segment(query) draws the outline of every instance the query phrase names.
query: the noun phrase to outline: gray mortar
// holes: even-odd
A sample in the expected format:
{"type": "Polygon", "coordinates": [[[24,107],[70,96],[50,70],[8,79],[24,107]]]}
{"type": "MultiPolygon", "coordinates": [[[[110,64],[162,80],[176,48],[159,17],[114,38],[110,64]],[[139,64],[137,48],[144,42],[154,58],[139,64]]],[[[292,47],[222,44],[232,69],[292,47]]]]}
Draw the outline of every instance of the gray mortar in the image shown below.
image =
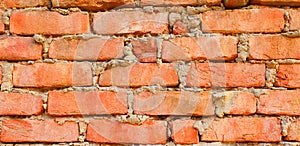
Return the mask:
{"type": "Polygon", "coordinates": [[[273,87],[274,82],[275,84],[276,76],[279,64],[276,62],[269,62],[271,63],[267,63],[266,68],[267,66],[266,71],[266,86],[269,88],[273,87]]]}
{"type": "Polygon", "coordinates": [[[42,55],[45,60],[43,61],[45,61],[49,63],[53,63],[56,61],[51,60],[46,60],[47,59],[48,59],[48,53],[50,45],[52,41],[52,38],[47,38],[44,36],[39,34],[35,34],[34,37],[33,37],[36,43],[44,45],[43,46],[43,55],[42,55]]]}
{"type": "Polygon", "coordinates": [[[133,108],[134,100],[134,95],[133,91],[129,90],[128,89],[127,93],[128,111],[129,114],[133,114],[134,110],[133,108]]]}
{"type": "Polygon", "coordinates": [[[157,63],[159,67],[163,62],[162,59],[162,47],[163,39],[158,38],[157,40],[156,38],[157,50],[157,63]]]}
{"type": "Polygon", "coordinates": [[[80,121],[79,124],[79,134],[80,134],[79,138],[78,138],[80,142],[84,142],[86,138],[87,133],[86,135],[87,131],[87,123],[86,123],[82,121],[80,121]]]}
{"type": "Polygon", "coordinates": [[[288,130],[289,126],[297,119],[294,117],[283,116],[279,117],[281,125],[282,130],[282,134],[283,136],[287,136],[288,134],[288,130]]]}
{"type": "Polygon", "coordinates": [[[149,116],[143,115],[139,115],[130,114],[126,115],[123,115],[117,116],[117,120],[121,122],[133,124],[131,125],[142,125],[145,121],[149,119],[149,116]]]}
{"type": "Polygon", "coordinates": [[[7,9],[7,10],[3,12],[2,17],[3,23],[8,26],[9,26],[10,22],[10,16],[12,12],[12,9],[7,9]]]}
{"type": "Polygon", "coordinates": [[[185,62],[182,62],[178,63],[178,64],[176,68],[177,68],[177,72],[179,79],[180,84],[179,82],[179,88],[182,89],[186,86],[186,77],[188,73],[190,70],[191,63],[190,65],[190,63],[188,64],[183,63],[185,62]]]}
{"type": "Polygon", "coordinates": [[[203,13],[210,10],[212,9],[210,8],[205,5],[199,7],[195,7],[187,6],[187,13],[190,14],[194,14],[192,15],[197,14],[203,13]]]}
{"type": "Polygon", "coordinates": [[[13,76],[13,64],[11,63],[6,62],[2,62],[2,78],[1,91],[12,91],[13,86],[12,82],[13,76]]]}
{"type": "Polygon", "coordinates": [[[239,35],[238,40],[239,38],[238,49],[238,57],[236,59],[237,62],[246,62],[249,55],[248,51],[249,45],[249,36],[246,34],[241,34],[243,35],[239,35]]]}
{"type": "Polygon", "coordinates": [[[219,117],[224,117],[225,114],[229,114],[231,110],[238,93],[240,93],[240,91],[217,91],[212,94],[213,98],[213,102],[216,107],[215,108],[215,114],[219,117]]]}
{"type": "Polygon", "coordinates": [[[291,31],[284,33],[282,33],[282,35],[290,38],[295,38],[300,37],[300,30],[296,30],[298,31],[291,31]]]}
{"type": "Polygon", "coordinates": [[[197,129],[200,135],[202,135],[205,130],[209,127],[209,124],[207,122],[200,120],[201,121],[196,121],[193,126],[193,127],[197,129]]]}
{"type": "Polygon", "coordinates": [[[147,91],[152,92],[150,93],[156,94],[158,90],[159,91],[165,91],[167,90],[160,85],[158,84],[154,85],[148,86],[143,86],[137,89],[136,88],[133,92],[133,95],[135,95],[142,92],[147,91]]]}
{"type": "Polygon", "coordinates": [[[283,31],[286,32],[288,32],[290,27],[290,15],[288,10],[284,10],[284,18],[285,22],[283,31]]]}

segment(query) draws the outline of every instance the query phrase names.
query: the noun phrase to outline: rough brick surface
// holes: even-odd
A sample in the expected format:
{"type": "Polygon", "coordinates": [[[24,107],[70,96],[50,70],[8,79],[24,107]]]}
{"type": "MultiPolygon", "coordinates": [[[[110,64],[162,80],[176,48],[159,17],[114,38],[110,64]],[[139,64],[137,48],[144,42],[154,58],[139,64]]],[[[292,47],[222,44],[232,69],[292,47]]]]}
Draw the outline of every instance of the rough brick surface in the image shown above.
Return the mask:
{"type": "Polygon", "coordinates": [[[42,45],[40,44],[35,43],[33,38],[29,37],[4,37],[0,39],[0,45],[1,43],[0,50],[0,59],[3,60],[8,60],[12,61],[19,60],[35,60],[42,59],[42,45]]]}
{"type": "Polygon", "coordinates": [[[84,14],[79,12],[70,13],[70,14],[66,16],[62,15],[57,12],[41,11],[15,11],[11,14],[10,21],[10,32],[14,34],[26,35],[35,34],[61,35],[66,34],[75,34],[88,33],[89,31],[89,18],[88,14],[84,14]]]}
{"type": "Polygon", "coordinates": [[[201,137],[202,142],[203,141],[211,141],[234,142],[250,142],[248,141],[259,142],[261,141],[266,142],[277,142],[281,141],[281,129],[279,120],[276,118],[257,118],[253,117],[251,118],[228,118],[216,120],[210,125],[208,129],[204,131],[201,137]]]}
{"type": "Polygon", "coordinates": [[[185,6],[186,5],[217,5],[221,4],[221,0],[154,0],[156,1],[150,0],[141,0],[141,5],[144,6],[150,6],[148,5],[157,6],[174,6],[174,5],[176,6],[181,5],[185,6]]]}
{"type": "Polygon", "coordinates": [[[167,134],[166,136],[167,131],[166,122],[164,121],[147,121],[145,122],[141,125],[133,125],[126,123],[122,123],[117,121],[111,120],[107,120],[103,119],[105,120],[92,120],[88,126],[87,133],[87,139],[88,141],[105,143],[115,143],[122,144],[126,143],[149,144],[165,144],[167,139],[167,134]]]}
{"type": "Polygon", "coordinates": [[[283,59],[300,59],[300,51],[298,48],[300,44],[299,42],[300,38],[290,38],[279,35],[260,35],[258,36],[251,36],[249,39],[249,58],[252,59],[262,60],[283,59]]]}
{"type": "Polygon", "coordinates": [[[202,28],[204,32],[209,32],[232,33],[237,33],[258,32],[273,33],[277,32],[281,32],[284,27],[284,9],[274,9],[266,8],[264,9],[239,10],[229,11],[231,10],[223,11],[209,11],[204,13],[202,17],[203,22],[202,24],[202,28]]]}
{"type": "Polygon", "coordinates": [[[213,115],[214,107],[212,103],[212,101],[211,96],[209,92],[202,92],[198,93],[190,92],[178,92],[174,91],[172,92],[158,92],[154,94],[150,92],[143,92],[136,95],[134,101],[134,112],[138,114],[155,115],[187,115],[191,116],[193,115],[197,116],[202,115],[213,115]]]}
{"type": "Polygon", "coordinates": [[[170,126],[172,130],[172,139],[173,139],[175,144],[196,144],[199,142],[198,131],[198,130],[193,127],[193,126],[195,122],[194,120],[176,120],[171,122],[170,126]]]}
{"type": "Polygon", "coordinates": [[[168,31],[168,13],[146,13],[138,11],[134,11],[130,12],[100,12],[93,15],[94,20],[92,25],[95,32],[95,33],[100,34],[125,34],[132,33],[143,34],[147,33],[156,34],[167,33],[168,31]]]}
{"type": "Polygon", "coordinates": [[[49,0],[25,0],[27,1],[21,0],[2,0],[0,3],[0,7],[9,8],[19,8],[32,7],[36,7],[45,6],[43,7],[49,6],[50,2],[49,0]]]}
{"type": "Polygon", "coordinates": [[[30,65],[23,65],[15,64],[13,75],[13,85],[17,87],[37,87],[41,88],[45,87],[52,88],[57,87],[80,86],[87,86],[92,85],[92,76],[91,65],[88,63],[60,63],[52,64],[40,63],[30,65]]]}
{"type": "Polygon", "coordinates": [[[149,63],[143,64],[138,63],[125,67],[115,67],[111,69],[107,70],[101,75],[100,76],[99,82],[100,86],[124,86],[124,87],[128,86],[135,87],[159,84],[163,86],[176,86],[178,83],[178,77],[175,65],[171,64],[163,64],[159,66],[158,65],[153,63],[149,63]]]}
{"type": "Polygon", "coordinates": [[[30,94],[10,93],[6,93],[0,92],[0,115],[38,115],[42,113],[43,112],[43,108],[42,104],[43,104],[41,96],[37,96],[30,94]]]}
{"type": "Polygon", "coordinates": [[[192,60],[204,60],[208,59],[213,60],[231,60],[237,57],[237,38],[233,37],[213,36],[214,37],[204,36],[198,38],[186,37],[171,39],[163,42],[162,53],[162,60],[170,62],[170,61],[183,60],[187,61],[192,60]]]}
{"type": "Polygon", "coordinates": [[[4,120],[2,122],[1,141],[4,142],[73,142],[77,141],[79,134],[78,130],[78,125],[74,122],[65,122],[64,124],[60,125],[54,121],[52,120],[41,121],[35,120],[4,120]]]}
{"type": "Polygon", "coordinates": [[[233,8],[245,6],[249,3],[249,0],[224,0],[223,3],[224,1],[224,6],[227,8],[233,8]]]}
{"type": "Polygon", "coordinates": [[[133,45],[133,49],[134,55],[138,58],[140,62],[156,62],[157,50],[157,43],[155,38],[150,38],[146,40],[142,39],[136,40],[131,41],[132,45],[133,45]]]}
{"type": "Polygon", "coordinates": [[[189,71],[186,77],[186,82],[187,86],[192,87],[196,86],[197,87],[263,87],[265,84],[265,65],[261,64],[250,64],[230,63],[192,63],[189,71]]]}
{"type": "Polygon", "coordinates": [[[93,91],[83,91],[65,92],[61,92],[53,91],[49,92],[48,103],[48,114],[57,116],[76,115],[84,115],[91,114],[89,115],[104,114],[127,114],[127,97],[126,92],[116,93],[109,91],[99,91],[101,92],[93,91]]]}
{"type": "MultiPolygon", "coordinates": [[[[1,20],[0,23],[0,34],[4,33],[5,31],[5,26],[3,22],[1,20]]],[[[0,18],[3,19],[2,17],[2,13],[0,13],[0,18]]]]}
{"type": "Polygon", "coordinates": [[[134,0],[91,0],[93,1],[89,0],[51,0],[53,7],[66,8],[74,7],[78,7],[85,10],[99,11],[100,10],[107,10],[115,8],[116,9],[120,7],[133,6],[134,6],[134,0]]]}
{"type": "Polygon", "coordinates": [[[284,6],[300,6],[300,1],[296,0],[251,0],[251,3],[254,4],[268,5],[281,6],[279,5],[284,6]]]}
{"type": "Polygon", "coordinates": [[[289,91],[283,90],[271,90],[264,94],[259,97],[259,105],[258,110],[257,112],[262,114],[277,115],[290,115],[288,116],[296,115],[300,115],[300,109],[299,105],[300,101],[299,94],[300,96],[300,90],[287,90],[289,91]]]}
{"type": "Polygon", "coordinates": [[[300,87],[300,73],[299,75],[300,69],[300,65],[298,64],[281,64],[279,66],[274,86],[280,86],[290,88],[295,88],[300,87]]]}
{"type": "MultiPolygon", "coordinates": [[[[288,29],[293,30],[299,30],[300,28],[300,17],[299,19],[300,15],[300,11],[298,10],[289,10],[288,13],[289,11],[290,19],[290,28],[288,29]]],[[[297,4],[300,6],[300,0],[297,4]]]]}
{"type": "Polygon", "coordinates": [[[291,123],[291,124],[288,128],[288,134],[284,139],[284,140],[291,141],[300,141],[300,120],[295,120],[295,121],[291,123]]]}
{"type": "Polygon", "coordinates": [[[118,58],[122,58],[124,54],[123,51],[124,44],[123,42],[123,38],[110,39],[108,38],[92,38],[87,40],[81,39],[77,38],[79,39],[57,39],[52,42],[50,46],[49,52],[49,56],[50,58],[66,60],[109,60],[118,58]]]}

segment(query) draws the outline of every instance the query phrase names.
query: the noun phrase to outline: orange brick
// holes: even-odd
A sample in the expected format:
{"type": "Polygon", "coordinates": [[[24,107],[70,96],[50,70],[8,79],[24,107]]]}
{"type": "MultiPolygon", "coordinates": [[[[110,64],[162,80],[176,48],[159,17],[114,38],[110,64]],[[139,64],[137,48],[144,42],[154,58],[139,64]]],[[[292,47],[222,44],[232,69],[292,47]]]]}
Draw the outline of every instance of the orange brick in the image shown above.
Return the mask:
{"type": "Polygon", "coordinates": [[[128,109],[127,104],[127,96],[126,92],[117,93],[109,91],[80,91],[66,92],[50,91],[48,99],[48,114],[57,116],[76,115],[85,115],[90,114],[88,115],[109,114],[126,114],[128,109]]]}
{"type": "Polygon", "coordinates": [[[125,86],[135,87],[159,84],[163,86],[174,86],[178,85],[178,77],[175,65],[171,64],[163,64],[159,66],[157,64],[151,63],[139,64],[141,63],[137,63],[126,67],[120,67],[122,66],[115,67],[111,69],[106,70],[100,77],[99,82],[100,86],[125,86]]]}
{"type": "Polygon", "coordinates": [[[290,38],[279,35],[260,35],[256,36],[250,36],[249,41],[249,58],[252,59],[264,60],[281,59],[300,59],[300,51],[298,48],[299,44],[300,45],[299,41],[300,39],[298,38],[290,38]]]}
{"type": "Polygon", "coordinates": [[[281,130],[280,121],[276,118],[270,117],[264,118],[248,117],[246,118],[228,118],[216,120],[209,126],[209,128],[204,131],[201,137],[201,141],[212,141],[233,142],[277,142],[281,141],[281,130]]]}
{"type": "Polygon", "coordinates": [[[248,4],[249,0],[224,0],[223,2],[225,7],[228,8],[235,8],[245,6],[248,4]]]}
{"type": "Polygon", "coordinates": [[[139,60],[141,62],[156,62],[157,50],[157,46],[156,39],[154,38],[150,38],[146,40],[138,39],[140,40],[132,40],[131,42],[133,46],[133,50],[134,54],[139,60]]]}
{"type": "Polygon", "coordinates": [[[32,65],[23,65],[15,64],[13,75],[13,85],[16,87],[37,87],[42,88],[44,87],[49,88],[57,87],[80,86],[87,86],[92,85],[92,76],[91,65],[87,63],[61,63],[51,64],[41,63],[37,63],[32,65]]]}
{"type": "Polygon", "coordinates": [[[251,0],[251,4],[255,4],[266,5],[281,6],[300,6],[300,1],[296,0],[251,0]]]}
{"type": "Polygon", "coordinates": [[[0,45],[1,43],[0,50],[0,59],[3,60],[8,60],[12,61],[19,60],[35,60],[42,59],[42,45],[40,44],[35,43],[33,38],[29,37],[4,37],[0,39],[0,45]]]}
{"type": "Polygon", "coordinates": [[[297,121],[292,122],[290,126],[288,128],[288,134],[285,138],[284,136],[284,140],[291,141],[300,141],[300,120],[295,120],[297,121]]]}
{"type": "Polygon", "coordinates": [[[42,113],[43,112],[43,108],[42,104],[43,104],[41,96],[37,96],[29,94],[10,93],[6,93],[0,92],[0,115],[38,115],[42,113]]]}
{"type": "Polygon", "coordinates": [[[181,34],[185,34],[189,32],[188,27],[189,26],[186,26],[183,22],[179,21],[176,21],[173,26],[173,33],[176,35],[181,34]]]}
{"type": "Polygon", "coordinates": [[[276,115],[300,115],[300,106],[299,108],[300,101],[300,97],[299,99],[300,94],[300,90],[271,90],[264,94],[259,97],[259,105],[258,110],[257,112],[261,114],[276,115]]]}
{"type": "Polygon", "coordinates": [[[268,8],[264,8],[262,9],[239,10],[213,11],[209,11],[204,13],[202,17],[202,30],[205,32],[234,33],[261,32],[269,33],[280,32],[284,29],[284,9],[268,8]]]}
{"type": "Polygon", "coordinates": [[[189,71],[186,77],[186,82],[187,86],[192,87],[263,87],[265,84],[265,64],[251,64],[229,63],[193,63],[191,66],[189,71]]]}
{"type": "Polygon", "coordinates": [[[299,83],[300,77],[300,73],[299,75],[300,69],[300,64],[280,64],[277,72],[276,79],[274,85],[276,86],[280,86],[290,88],[296,88],[300,87],[300,81],[299,83]]]}
{"type": "Polygon", "coordinates": [[[53,7],[63,8],[78,7],[81,9],[91,11],[109,10],[114,8],[116,9],[120,7],[133,6],[134,6],[134,0],[91,0],[93,1],[89,0],[51,0],[52,2],[53,7]]]}
{"type": "Polygon", "coordinates": [[[4,142],[73,142],[78,141],[79,133],[78,125],[74,122],[66,122],[62,125],[60,125],[54,121],[52,120],[41,121],[33,120],[4,120],[2,122],[1,141],[4,142]]]}
{"type": "Polygon", "coordinates": [[[142,92],[136,95],[135,94],[134,105],[134,112],[138,114],[155,115],[187,115],[191,116],[214,115],[214,107],[212,103],[211,93],[207,92],[202,92],[198,93],[192,92],[183,91],[185,92],[173,91],[164,91],[166,92],[160,91],[162,92],[157,92],[156,94],[149,92],[142,92]]]}
{"type": "Polygon", "coordinates": [[[26,35],[35,34],[61,35],[68,34],[75,34],[88,33],[89,31],[89,18],[88,14],[84,14],[79,12],[70,13],[70,15],[65,16],[58,13],[59,12],[41,11],[13,11],[10,18],[10,32],[14,34],[26,35]]]}
{"type": "Polygon", "coordinates": [[[121,58],[124,56],[123,49],[124,45],[123,38],[110,39],[108,38],[92,38],[87,40],[81,39],[64,39],[58,38],[60,39],[56,39],[51,43],[49,51],[49,56],[50,58],[66,60],[102,60],[102,61],[114,59],[121,58]]]}
{"type": "MultiPolygon", "coordinates": [[[[0,34],[1,34],[5,32],[5,26],[3,22],[4,21],[0,21],[0,34]]],[[[2,20],[2,13],[0,13],[0,20],[2,20]]]]}
{"type": "Polygon", "coordinates": [[[233,37],[215,36],[214,37],[202,36],[203,37],[196,38],[186,37],[178,38],[167,40],[163,42],[162,53],[162,60],[170,62],[170,61],[183,60],[187,61],[192,60],[204,60],[208,59],[213,60],[232,60],[237,57],[237,45],[238,41],[237,38],[233,37]]]}
{"type": "Polygon", "coordinates": [[[141,0],[141,6],[146,6],[150,5],[155,6],[173,6],[180,5],[184,6],[191,5],[219,5],[221,4],[221,0],[154,0],[156,1],[152,0],[141,0]]]}
{"type": "Polygon", "coordinates": [[[0,6],[1,5],[6,8],[18,8],[35,7],[45,7],[50,5],[50,1],[48,0],[24,0],[26,1],[22,0],[2,0],[2,2],[0,2],[0,6]]]}
{"type": "Polygon", "coordinates": [[[128,143],[145,144],[166,144],[167,137],[166,135],[167,131],[166,122],[164,121],[147,121],[145,122],[141,125],[134,125],[126,123],[122,123],[114,120],[110,120],[104,119],[102,120],[92,120],[88,126],[87,133],[87,140],[92,142],[103,143],[111,143],[124,144],[128,143]]]}
{"type": "MultiPolygon", "coordinates": [[[[299,30],[300,28],[300,17],[299,19],[300,15],[300,11],[298,10],[290,10],[288,11],[290,15],[290,28],[288,29],[293,30],[299,30]]],[[[300,1],[296,4],[298,4],[299,7],[300,5],[300,1]]]]}
{"type": "Polygon", "coordinates": [[[176,120],[171,122],[170,126],[172,130],[172,138],[175,144],[195,144],[199,143],[198,130],[193,127],[195,121],[191,120],[176,120]]]}
{"type": "Polygon", "coordinates": [[[129,12],[100,12],[93,15],[94,20],[92,25],[95,32],[95,33],[100,34],[110,34],[108,35],[117,34],[123,34],[134,33],[143,34],[148,33],[155,34],[168,33],[168,13],[148,13],[137,11],[133,11],[129,12]]]}

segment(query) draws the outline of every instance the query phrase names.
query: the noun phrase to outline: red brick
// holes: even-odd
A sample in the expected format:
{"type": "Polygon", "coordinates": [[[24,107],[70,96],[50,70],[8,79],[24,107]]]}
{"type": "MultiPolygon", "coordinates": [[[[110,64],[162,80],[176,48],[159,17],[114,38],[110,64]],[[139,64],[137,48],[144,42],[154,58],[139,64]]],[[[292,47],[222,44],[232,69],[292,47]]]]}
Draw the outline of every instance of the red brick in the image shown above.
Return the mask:
{"type": "Polygon", "coordinates": [[[184,34],[188,33],[189,32],[188,28],[184,23],[180,21],[176,21],[173,26],[173,32],[175,35],[184,34]]]}
{"type": "Polygon", "coordinates": [[[186,83],[189,87],[193,86],[200,87],[263,87],[265,84],[265,64],[251,64],[229,63],[195,63],[191,65],[190,70],[186,77],[186,83]]]}
{"type": "Polygon", "coordinates": [[[100,143],[114,143],[123,144],[127,143],[146,144],[164,144],[166,143],[167,135],[166,137],[167,131],[166,122],[164,121],[147,121],[145,122],[141,125],[134,125],[127,123],[123,123],[113,120],[104,119],[102,120],[92,120],[88,126],[87,133],[87,140],[90,141],[100,143]]]}
{"type": "Polygon", "coordinates": [[[174,86],[178,85],[178,77],[175,65],[171,64],[163,64],[159,66],[157,64],[151,63],[141,64],[137,63],[126,67],[119,66],[111,69],[106,70],[100,77],[99,82],[100,86],[128,86],[135,87],[159,84],[163,86],[174,86]]]}
{"type": "Polygon", "coordinates": [[[146,40],[138,39],[140,40],[132,40],[131,42],[133,46],[133,50],[134,54],[139,60],[141,62],[156,62],[157,50],[157,46],[156,39],[154,38],[150,38],[146,40]]]}
{"type": "Polygon", "coordinates": [[[298,48],[300,39],[298,38],[290,38],[279,35],[260,35],[256,36],[250,36],[249,41],[249,47],[250,45],[249,52],[249,58],[252,59],[264,60],[281,59],[299,59],[300,57],[300,51],[298,48]]]}
{"type": "Polygon", "coordinates": [[[224,0],[223,2],[225,7],[228,8],[235,8],[245,6],[248,4],[249,0],[224,0]]]}
{"type": "Polygon", "coordinates": [[[224,95],[223,101],[225,104],[225,108],[228,108],[228,111],[223,111],[226,113],[224,114],[237,115],[245,115],[254,114],[256,111],[256,97],[251,93],[245,91],[241,92],[235,91],[227,91],[229,92],[225,92],[225,97],[224,95]],[[228,106],[230,107],[227,107],[228,106]]]}
{"type": "Polygon", "coordinates": [[[40,44],[35,43],[33,38],[29,37],[4,37],[0,38],[0,45],[1,43],[0,50],[0,60],[8,60],[12,61],[19,60],[35,60],[42,59],[42,45],[40,44]]]}
{"type": "Polygon", "coordinates": [[[48,99],[48,114],[57,116],[76,115],[84,115],[91,114],[89,115],[104,114],[126,114],[128,109],[127,104],[127,96],[126,92],[117,93],[109,91],[80,91],[66,92],[50,91],[48,99]]]}
{"type": "Polygon", "coordinates": [[[0,5],[6,8],[18,8],[35,7],[41,7],[45,6],[43,7],[49,6],[50,2],[49,0],[24,0],[26,1],[22,0],[2,0],[2,2],[0,2],[0,5]]]}
{"type": "Polygon", "coordinates": [[[211,93],[207,92],[202,92],[198,93],[192,92],[183,91],[185,92],[173,91],[160,91],[162,92],[157,92],[156,94],[149,92],[142,92],[136,95],[135,96],[134,102],[134,106],[133,108],[135,113],[139,114],[154,115],[188,115],[192,116],[213,115],[214,113],[214,107],[212,103],[211,93]]]}
{"type": "Polygon", "coordinates": [[[94,20],[92,25],[95,32],[95,33],[100,34],[110,34],[108,35],[117,34],[123,34],[134,33],[143,34],[148,33],[155,34],[168,33],[168,13],[147,13],[139,11],[133,11],[129,12],[100,12],[93,15],[94,20]]]}
{"type": "Polygon", "coordinates": [[[201,137],[201,141],[212,141],[233,142],[277,142],[281,141],[281,130],[280,121],[276,118],[271,117],[267,118],[246,117],[248,118],[228,118],[216,120],[209,126],[209,128],[204,131],[201,137]]]}
{"type": "Polygon", "coordinates": [[[271,90],[264,94],[259,97],[259,105],[258,110],[257,112],[261,114],[276,115],[300,115],[300,106],[299,108],[300,100],[300,90],[271,90]]]}
{"type": "Polygon", "coordinates": [[[120,7],[129,6],[134,6],[134,0],[91,0],[93,1],[89,0],[51,0],[52,2],[53,7],[63,8],[78,7],[81,9],[91,11],[109,10],[114,8],[116,9],[120,7]]]}
{"type": "Polygon", "coordinates": [[[43,34],[56,35],[73,34],[88,33],[89,31],[89,18],[88,14],[84,14],[79,12],[70,13],[70,15],[65,16],[58,13],[59,12],[39,11],[13,11],[10,18],[10,32],[14,34],[28,35],[33,34],[43,34]]]}
{"type": "Polygon", "coordinates": [[[156,6],[173,6],[180,5],[184,6],[191,5],[219,5],[221,4],[221,0],[154,0],[156,1],[152,0],[141,0],[141,6],[145,6],[149,5],[156,6]]]}
{"type": "Polygon", "coordinates": [[[300,64],[280,64],[277,72],[276,79],[274,85],[276,86],[280,86],[290,88],[296,88],[300,87],[300,73],[299,75],[300,69],[300,64]]]}
{"type": "Polygon", "coordinates": [[[0,92],[0,115],[38,115],[42,113],[43,111],[43,106],[42,97],[29,94],[10,93],[6,93],[0,92]]]}
{"type": "MultiPolygon", "coordinates": [[[[5,26],[3,22],[4,21],[0,21],[0,34],[1,34],[5,32],[5,26]]],[[[0,13],[0,20],[2,20],[2,13],[0,13]]]]}
{"type": "Polygon", "coordinates": [[[264,8],[262,9],[239,10],[213,11],[209,11],[204,13],[202,17],[202,30],[205,32],[209,32],[230,33],[236,33],[259,32],[263,32],[268,33],[281,32],[284,27],[284,9],[268,8],[264,8]]]}
{"type": "Polygon", "coordinates": [[[291,141],[300,141],[300,120],[295,120],[297,121],[292,122],[290,126],[288,128],[288,134],[285,138],[284,136],[284,140],[291,141]]]}
{"type": "MultiPolygon", "coordinates": [[[[290,15],[290,28],[288,29],[293,30],[299,30],[300,28],[300,17],[299,19],[300,15],[300,11],[298,10],[290,10],[288,11],[290,15]]],[[[298,4],[299,7],[300,5],[300,1],[296,4],[298,4]]]]}
{"type": "Polygon", "coordinates": [[[208,59],[213,60],[232,60],[237,57],[237,45],[238,41],[237,38],[233,37],[215,36],[213,37],[203,36],[198,38],[184,37],[167,40],[163,42],[162,53],[162,60],[170,62],[170,61],[183,60],[187,61],[192,60],[204,60],[208,59]]]}
{"type": "Polygon", "coordinates": [[[0,63],[0,86],[2,83],[2,73],[3,75],[2,68],[2,63],[0,63]]]}
{"type": "Polygon", "coordinates": [[[176,120],[171,122],[170,126],[172,130],[172,138],[175,144],[195,144],[199,143],[198,130],[193,127],[195,121],[191,120],[176,120]]]}
{"type": "Polygon", "coordinates": [[[91,65],[87,63],[61,63],[51,64],[41,63],[37,63],[32,65],[23,65],[15,64],[13,75],[13,85],[16,87],[40,87],[38,88],[46,87],[50,88],[57,87],[80,86],[87,86],[92,85],[92,76],[91,65]]]}
{"type": "Polygon", "coordinates": [[[79,136],[79,132],[78,125],[74,122],[66,122],[62,125],[60,125],[54,121],[52,120],[41,121],[33,120],[4,120],[2,122],[1,141],[4,142],[73,142],[77,141],[77,140],[79,136]]]}
{"type": "Polygon", "coordinates": [[[58,38],[60,39],[56,39],[51,43],[49,51],[49,57],[52,58],[66,60],[101,60],[103,61],[112,59],[121,58],[124,56],[123,52],[124,42],[123,38],[110,39],[108,38],[92,38],[87,40],[81,39],[64,39],[58,38]]]}
{"type": "Polygon", "coordinates": [[[296,0],[251,0],[251,4],[255,4],[266,5],[281,6],[300,6],[300,1],[296,0]]]}

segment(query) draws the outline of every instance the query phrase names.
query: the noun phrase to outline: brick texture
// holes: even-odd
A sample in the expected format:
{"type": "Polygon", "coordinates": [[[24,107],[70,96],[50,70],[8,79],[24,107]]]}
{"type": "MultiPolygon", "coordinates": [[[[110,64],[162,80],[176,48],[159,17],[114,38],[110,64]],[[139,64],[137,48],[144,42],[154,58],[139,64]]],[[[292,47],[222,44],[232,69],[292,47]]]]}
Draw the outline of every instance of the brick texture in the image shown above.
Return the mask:
{"type": "Polygon", "coordinates": [[[50,5],[50,1],[48,0],[25,0],[27,1],[21,0],[3,0],[0,2],[0,6],[6,8],[20,8],[33,7],[37,7],[44,6],[45,7],[50,5]]]}
{"type": "Polygon", "coordinates": [[[288,134],[284,139],[288,141],[300,141],[300,133],[299,135],[300,131],[299,133],[300,129],[300,122],[299,120],[295,120],[297,121],[292,122],[288,129],[288,134]]]}
{"type": "Polygon", "coordinates": [[[299,83],[300,78],[300,74],[299,73],[300,69],[300,65],[298,64],[281,64],[279,66],[275,82],[275,86],[281,86],[289,88],[295,88],[300,87],[300,81],[299,83]]]}
{"type": "Polygon", "coordinates": [[[151,38],[144,40],[145,39],[134,40],[130,43],[132,43],[134,55],[137,57],[140,62],[156,62],[157,57],[157,43],[155,38],[151,38]]]}
{"type": "Polygon", "coordinates": [[[196,144],[199,142],[198,131],[198,130],[193,127],[195,121],[191,120],[176,120],[171,122],[170,126],[172,130],[172,139],[173,139],[175,144],[196,144]]]}
{"type": "MultiPolygon", "coordinates": [[[[296,30],[300,29],[300,23],[299,25],[300,21],[299,17],[300,15],[300,11],[298,10],[290,10],[288,11],[290,15],[290,28],[288,29],[292,30],[296,30]]],[[[300,2],[299,2],[296,4],[300,6],[300,2]]]]}

